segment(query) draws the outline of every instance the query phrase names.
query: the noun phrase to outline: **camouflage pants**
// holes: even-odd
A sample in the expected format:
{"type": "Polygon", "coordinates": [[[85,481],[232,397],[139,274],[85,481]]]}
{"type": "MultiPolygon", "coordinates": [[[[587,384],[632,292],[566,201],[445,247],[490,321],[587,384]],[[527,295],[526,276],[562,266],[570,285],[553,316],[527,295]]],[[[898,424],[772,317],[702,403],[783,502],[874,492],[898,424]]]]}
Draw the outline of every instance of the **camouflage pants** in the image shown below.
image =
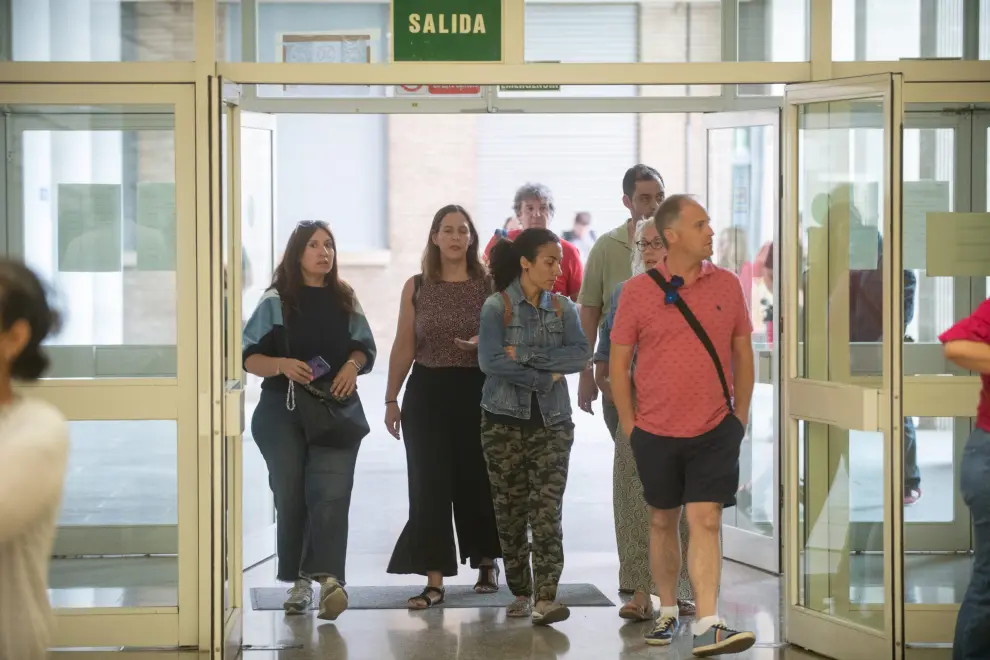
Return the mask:
{"type": "Polygon", "coordinates": [[[574,427],[570,421],[550,427],[534,429],[491,423],[486,414],[483,418],[481,439],[488,470],[507,581],[510,591],[517,596],[534,596],[534,577],[536,600],[554,600],[564,563],[562,539],[562,501],[566,485],[570,453],[574,437],[574,427]],[[528,527],[533,535],[531,549],[527,532],[528,527]]]}

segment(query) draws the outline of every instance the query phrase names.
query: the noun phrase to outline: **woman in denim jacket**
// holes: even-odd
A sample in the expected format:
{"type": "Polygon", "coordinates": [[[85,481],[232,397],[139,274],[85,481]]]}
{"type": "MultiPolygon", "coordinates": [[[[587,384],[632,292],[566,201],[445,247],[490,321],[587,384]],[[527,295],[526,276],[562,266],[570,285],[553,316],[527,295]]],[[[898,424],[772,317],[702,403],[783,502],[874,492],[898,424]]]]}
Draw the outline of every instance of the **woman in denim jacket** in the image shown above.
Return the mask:
{"type": "Polygon", "coordinates": [[[486,375],[482,396],[482,444],[489,475],[508,586],[516,599],[506,608],[508,617],[532,617],[533,624],[546,625],[562,621],[570,616],[567,607],[555,601],[563,564],[561,513],[574,430],[565,374],[582,372],[588,365],[592,355],[573,301],[550,292],[560,274],[562,253],[558,236],[543,227],[524,230],[512,242],[503,239],[491,250],[490,267],[496,291],[482,306],[479,339],[479,366],[486,375]],[[527,528],[532,530],[532,573],[527,528]]]}

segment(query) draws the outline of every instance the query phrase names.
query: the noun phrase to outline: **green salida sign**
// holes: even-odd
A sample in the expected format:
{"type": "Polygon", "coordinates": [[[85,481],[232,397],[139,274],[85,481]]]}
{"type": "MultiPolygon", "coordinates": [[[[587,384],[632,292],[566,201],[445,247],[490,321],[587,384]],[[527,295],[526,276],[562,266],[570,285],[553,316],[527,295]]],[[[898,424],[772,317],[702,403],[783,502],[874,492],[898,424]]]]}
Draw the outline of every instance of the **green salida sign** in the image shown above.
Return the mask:
{"type": "Polygon", "coordinates": [[[393,52],[395,61],[491,62],[501,60],[501,0],[393,0],[393,52]]]}

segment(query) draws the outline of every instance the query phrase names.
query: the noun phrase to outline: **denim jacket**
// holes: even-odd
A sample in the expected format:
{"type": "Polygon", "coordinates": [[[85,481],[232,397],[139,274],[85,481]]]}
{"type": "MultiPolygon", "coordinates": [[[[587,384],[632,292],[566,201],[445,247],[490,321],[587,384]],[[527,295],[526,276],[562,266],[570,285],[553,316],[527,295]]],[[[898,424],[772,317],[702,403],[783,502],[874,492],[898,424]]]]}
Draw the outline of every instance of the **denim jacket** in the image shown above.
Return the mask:
{"type": "Polygon", "coordinates": [[[553,373],[566,374],[582,372],[590,364],[591,350],[580,324],[576,308],[572,301],[563,296],[557,296],[562,314],[558,317],[553,302],[553,294],[544,291],[538,308],[526,300],[517,279],[506,290],[512,305],[512,319],[507,326],[504,320],[505,308],[501,292],[490,296],[482,306],[478,347],[479,366],[487,377],[483,388],[481,408],[489,412],[526,420],[530,418],[532,394],[536,392],[545,425],[549,427],[569,419],[571,415],[570,399],[565,379],[553,380],[553,373]],[[509,358],[504,349],[513,345],[516,350],[516,360],[509,358]]]}

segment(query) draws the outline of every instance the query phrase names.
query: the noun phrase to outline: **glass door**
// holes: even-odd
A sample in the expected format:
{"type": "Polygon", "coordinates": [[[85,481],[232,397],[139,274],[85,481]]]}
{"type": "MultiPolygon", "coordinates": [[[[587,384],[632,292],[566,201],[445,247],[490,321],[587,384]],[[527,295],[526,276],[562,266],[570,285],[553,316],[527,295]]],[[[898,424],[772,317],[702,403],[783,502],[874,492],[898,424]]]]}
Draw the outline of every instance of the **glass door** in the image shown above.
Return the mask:
{"type": "Polygon", "coordinates": [[[243,608],[249,607],[244,591],[244,571],[267,560],[276,553],[274,498],[268,486],[267,466],[251,436],[250,420],[260,395],[260,379],[244,372],[242,361],[242,330],[245,322],[270,284],[273,270],[275,121],[273,116],[241,111],[239,96],[232,87],[225,87],[220,119],[221,185],[221,206],[220,219],[223,299],[223,406],[225,529],[227,551],[224,558],[226,574],[224,657],[235,657],[240,648],[243,608]]]}
{"type": "Polygon", "coordinates": [[[899,76],[883,75],[787,87],[785,98],[783,285],[783,419],[786,535],[786,628],[789,641],[832,657],[868,660],[901,657],[902,647],[894,642],[902,628],[901,533],[903,486],[901,436],[902,428],[900,338],[903,332],[903,310],[891,301],[901,301],[903,283],[900,253],[900,204],[902,113],[899,76]],[[856,513],[865,509],[877,512],[864,541],[870,560],[853,545],[856,513]],[[859,126],[880,127],[872,158],[859,157],[859,126]]]}
{"type": "Polygon", "coordinates": [[[4,254],[24,260],[52,289],[64,326],[46,342],[52,366],[37,385],[22,388],[22,394],[50,401],[70,420],[70,456],[50,575],[50,599],[58,618],[56,646],[197,646],[198,638],[197,323],[194,137],[194,98],[191,85],[0,85],[6,153],[3,163],[6,194],[2,209],[4,254]]]}
{"type": "Polygon", "coordinates": [[[780,111],[714,113],[706,115],[708,208],[716,234],[714,261],[738,275],[748,302],[754,328],[753,341],[757,365],[757,381],[754,389],[750,423],[740,451],[740,486],[736,506],[726,510],[723,520],[724,557],[771,572],[780,574],[780,544],[779,521],[780,501],[778,411],[778,342],[774,342],[774,327],[779,328],[774,262],[779,212],[779,135],[780,111]]]}
{"type": "Polygon", "coordinates": [[[904,415],[915,420],[915,437],[905,436],[904,566],[905,604],[905,643],[908,653],[918,653],[951,646],[959,605],[970,580],[973,562],[973,538],[970,512],[960,496],[959,477],[964,445],[972,428],[980,384],[976,376],[944,359],[937,337],[957,321],[970,315],[986,296],[986,277],[956,276],[935,264],[929,272],[930,256],[925,236],[948,218],[929,213],[977,213],[986,211],[987,171],[986,146],[988,113],[969,108],[946,113],[939,103],[913,107],[905,114],[903,216],[903,262],[906,292],[910,283],[916,291],[913,296],[905,295],[904,415]],[[909,497],[908,484],[912,477],[920,482],[920,498],[909,497]],[[908,304],[914,302],[913,320],[908,320],[908,304]]]}
{"type": "Polygon", "coordinates": [[[276,120],[273,115],[243,111],[238,105],[228,105],[229,126],[231,239],[228,249],[228,260],[239,272],[239,280],[232,290],[241,294],[231,296],[229,345],[231,358],[228,379],[242,384],[245,426],[237,444],[234,460],[241,471],[239,481],[242,485],[239,491],[242,531],[242,567],[246,570],[275,555],[275,511],[273,495],[268,487],[267,467],[251,435],[249,422],[260,396],[261,379],[243,372],[241,358],[241,329],[271,282],[274,265],[276,120]]]}

